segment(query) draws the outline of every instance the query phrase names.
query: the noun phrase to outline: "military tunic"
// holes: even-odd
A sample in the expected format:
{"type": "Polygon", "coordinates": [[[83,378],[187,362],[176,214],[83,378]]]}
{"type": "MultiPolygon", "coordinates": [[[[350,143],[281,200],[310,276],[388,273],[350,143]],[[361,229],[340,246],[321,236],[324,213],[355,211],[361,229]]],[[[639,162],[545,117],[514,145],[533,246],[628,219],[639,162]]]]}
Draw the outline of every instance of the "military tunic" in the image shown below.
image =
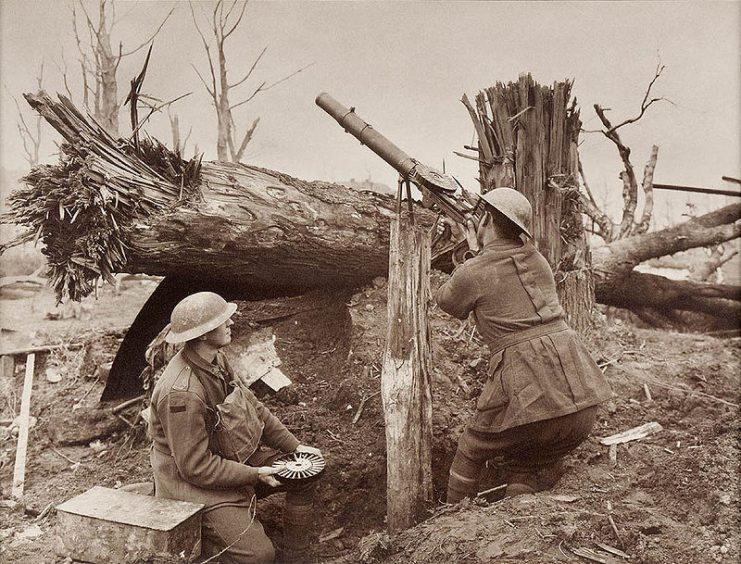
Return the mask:
{"type": "Polygon", "coordinates": [[[598,404],[612,396],[609,385],[575,332],[565,324],[563,310],[559,303],[553,274],[547,262],[531,243],[509,240],[498,240],[484,247],[483,252],[459,266],[437,292],[436,301],[442,310],[463,320],[472,312],[478,330],[490,350],[489,377],[477,402],[476,415],[468,427],[474,431],[496,433],[533,422],[560,417],[598,404]]]}
{"type": "MultiPolygon", "coordinates": [[[[153,390],[151,405],[151,429],[153,444],[151,456],[157,496],[206,504],[206,511],[222,505],[248,505],[254,493],[254,486],[258,480],[257,468],[228,459],[219,454],[214,433],[217,422],[215,407],[224,401],[232,385],[232,373],[224,354],[219,351],[213,363],[208,363],[187,345],[172,359],[153,390]]],[[[265,445],[284,452],[293,452],[300,443],[285,427],[249,390],[242,390],[254,408],[255,418],[248,422],[259,435],[261,427],[261,440],[265,445]]]]}

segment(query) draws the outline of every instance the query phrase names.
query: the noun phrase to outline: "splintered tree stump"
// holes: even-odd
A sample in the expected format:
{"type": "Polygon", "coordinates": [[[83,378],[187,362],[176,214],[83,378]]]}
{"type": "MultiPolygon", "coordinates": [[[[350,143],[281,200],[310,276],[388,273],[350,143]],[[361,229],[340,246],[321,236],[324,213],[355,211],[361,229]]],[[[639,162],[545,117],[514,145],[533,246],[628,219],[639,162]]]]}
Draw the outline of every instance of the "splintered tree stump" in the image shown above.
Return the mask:
{"type": "Polygon", "coordinates": [[[388,296],[388,324],[386,344],[384,351],[381,382],[386,434],[387,456],[387,520],[389,533],[394,534],[415,525],[432,498],[431,446],[432,442],[432,407],[429,366],[430,348],[428,321],[430,242],[429,232],[397,218],[391,221],[388,296]]]}
{"type": "Polygon", "coordinates": [[[575,100],[571,100],[571,81],[557,82],[550,86],[538,85],[529,74],[522,74],[516,82],[500,83],[481,92],[476,97],[474,106],[465,95],[462,100],[472,119],[479,138],[479,168],[482,192],[504,186],[514,187],[530,200],[533,208],[532,231],[536,247],[548,261],[555,274],[559,296],[571,326],[578,331],[587,331],[592,325],[591,313],[594,305],[594,286],[590,272],[591,260],[578,201],[578,139],[581,123],[575,100]]]}

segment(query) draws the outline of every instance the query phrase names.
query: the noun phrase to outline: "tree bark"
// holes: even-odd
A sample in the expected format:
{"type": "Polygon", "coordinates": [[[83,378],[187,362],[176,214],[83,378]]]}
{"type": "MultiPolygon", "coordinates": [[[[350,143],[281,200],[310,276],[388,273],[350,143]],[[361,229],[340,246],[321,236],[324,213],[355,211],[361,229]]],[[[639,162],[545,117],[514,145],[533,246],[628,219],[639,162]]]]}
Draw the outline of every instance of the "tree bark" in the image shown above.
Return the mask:
{"type": "Polygon", "coordinates": [[[286,293],[317,288],[360,286],[379,276],[385,276],[388,267],[389,221],[393,214],[394,198],[373,193],[351,191],[342,186],[318,182],[308,183],[278,172],[225,162],[203,163],[200,188],[201,200],[141,222],[131,230],[127,270],[133,273],[142,272],[159,275],[215,279],[224,282],[241,281],[252,290],[285,289],[286,293]]]}
{"type": "Polygon", "coordinates": [[[388,313],[388,328],[383,360],[381,381],[387,445],[387,518],[389,534],[394,534],[411,527],[417,523],[425,508],[432,500],[432,468],[431,464],[432,424],[432,407],[429,366],[430,349],[427,307],[429,296],[430,235],[425,228],[416,228],[406,220],[395,218],[391,223],[391,243],[389,256],[388,313]]]}

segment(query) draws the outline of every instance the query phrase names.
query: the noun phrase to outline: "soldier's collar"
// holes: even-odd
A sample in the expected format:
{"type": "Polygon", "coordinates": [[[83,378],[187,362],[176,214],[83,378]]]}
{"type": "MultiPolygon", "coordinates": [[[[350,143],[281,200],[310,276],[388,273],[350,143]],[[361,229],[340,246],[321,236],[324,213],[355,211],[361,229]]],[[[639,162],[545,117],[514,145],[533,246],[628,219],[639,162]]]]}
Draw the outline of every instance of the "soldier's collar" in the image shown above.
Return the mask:
{"type": "Polygon", "coordinates": [[[482,252],[491,251],[498,252],[515,249],[521,248],[525,247],[528,243],[518,239],[517,240],[511,239],[502,239],[504,238],[490,241],[484,246],[482,252]]]}
{"type": "MultiPolygon", "coordinates": [[[[191,367],[195,367],[215,375],[221,375],[221,367],[215,362],[209,363],[186,343],[182,350],[183,357],[185,360],[191,367]]],[[[218,353],[214,360],[218,358],[218,353]]]]}

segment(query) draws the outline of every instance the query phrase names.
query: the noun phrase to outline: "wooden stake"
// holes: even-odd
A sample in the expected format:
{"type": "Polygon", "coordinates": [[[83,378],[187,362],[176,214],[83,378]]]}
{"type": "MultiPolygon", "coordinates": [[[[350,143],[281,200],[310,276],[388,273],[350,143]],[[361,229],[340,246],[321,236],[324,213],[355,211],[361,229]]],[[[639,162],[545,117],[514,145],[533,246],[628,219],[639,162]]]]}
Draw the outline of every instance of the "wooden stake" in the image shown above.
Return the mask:
{"type": "Polygon", "coordinates": [[[613,467],[617,465],[617,444],[611,444],[608,449],[608,453],[610,464],[613,467]]]}
{"type": "Polygon", "coordinates": [[[431,458],[432,418],[429,364],[430,353],[427,308],[429,298],[430,236],[428,232],[402,221],[398,217],[391,220],[388,296],[388,327],[381,374],[382,397],[386,427],[387,457],[387,520],[389,533],[394,534],[414,525],[433,498],[431,458]]]}
{"type": "Polygon", "coordinates": [[[24,384],[21,403],[19,431],[17,447],[12,488],[12,496],[15,500],[20,502],[23,497],[27,448],[29,427],[30,402],[33,380],[35,360],[35,355],[32,353],[27,356],[24,384]]]}

